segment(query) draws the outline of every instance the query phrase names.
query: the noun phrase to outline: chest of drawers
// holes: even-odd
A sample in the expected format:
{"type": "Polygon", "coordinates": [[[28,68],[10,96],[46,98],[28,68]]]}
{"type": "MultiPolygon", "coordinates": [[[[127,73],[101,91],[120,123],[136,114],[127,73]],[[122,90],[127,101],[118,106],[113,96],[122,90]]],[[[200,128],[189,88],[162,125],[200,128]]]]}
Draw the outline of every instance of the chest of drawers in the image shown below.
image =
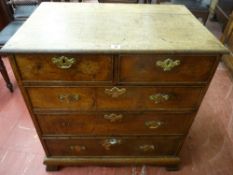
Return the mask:
{"type": "Polygon", "coordinates": [[[49,170],[55,170],[61,165],[156,165],[162,165],[171,168],[176,168],[180,161],[179,152],[217,66],[221,55],[227,51],[191,14],[184,6],[175,6],[92,4],[43,3],[36,11],[10,41],[2,48],[2,53],[8,54],[20,88],[45,151],[46,155],[44,162],[49,170]]]}

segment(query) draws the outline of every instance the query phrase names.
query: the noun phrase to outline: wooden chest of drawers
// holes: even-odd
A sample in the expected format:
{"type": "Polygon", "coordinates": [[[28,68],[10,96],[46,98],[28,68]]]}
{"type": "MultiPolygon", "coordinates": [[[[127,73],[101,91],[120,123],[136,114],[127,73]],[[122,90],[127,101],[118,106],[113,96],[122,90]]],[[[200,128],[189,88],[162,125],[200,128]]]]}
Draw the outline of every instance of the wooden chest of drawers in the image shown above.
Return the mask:
{"type": "Polygon", "coordinates": [[[43,3],[9,42],[4,47],[1,53],[8,54],[19,85],[46,154],[44,162],[47,166],[47,170],[54,170],[61,165],[123,165],[136,164],[163,165],[173,169],[180,163],[179,152],[217,66],[220,56],[227,51],[191,14],[184,6],[178,6],[91,4],[43,3]]]}

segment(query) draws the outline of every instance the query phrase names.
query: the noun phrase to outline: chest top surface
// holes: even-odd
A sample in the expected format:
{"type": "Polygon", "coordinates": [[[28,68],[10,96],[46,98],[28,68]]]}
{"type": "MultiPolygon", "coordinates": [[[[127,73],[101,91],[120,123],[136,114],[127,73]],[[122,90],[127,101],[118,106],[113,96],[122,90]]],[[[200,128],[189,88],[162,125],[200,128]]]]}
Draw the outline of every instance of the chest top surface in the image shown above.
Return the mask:
{"type": "Polygon", "coordinates": [[[141,52],[150,53],[158,53],[162,52],[171,53],[224,53],[227,51],[221,43],[183,6],[177,5],[169,5],[121,4],[65,3],[42,3],[31,16],[8,42],[2,49],[2,53],[136,53],[141,52]]]}

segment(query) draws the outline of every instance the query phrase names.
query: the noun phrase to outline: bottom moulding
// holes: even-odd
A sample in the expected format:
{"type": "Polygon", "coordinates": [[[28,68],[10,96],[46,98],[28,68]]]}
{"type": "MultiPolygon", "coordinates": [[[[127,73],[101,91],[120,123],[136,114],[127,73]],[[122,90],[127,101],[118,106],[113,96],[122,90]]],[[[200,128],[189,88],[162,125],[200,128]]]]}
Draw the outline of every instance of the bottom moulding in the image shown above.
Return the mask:
{"type": "Polygon", "coordinates": [[[119,166],[136,165],[134,166],[144,165],[165,166],[168,171],[175,171],[179,170],[180,157],[170,156],[165,156],[163,157],[151,157],[147,158],[143,157],[47,157],[44,159],[44,163],[46,166],[46,171],[58,171],[60,167],[69,166],[86,166],[90,165],[105,166],[119,166]]]}

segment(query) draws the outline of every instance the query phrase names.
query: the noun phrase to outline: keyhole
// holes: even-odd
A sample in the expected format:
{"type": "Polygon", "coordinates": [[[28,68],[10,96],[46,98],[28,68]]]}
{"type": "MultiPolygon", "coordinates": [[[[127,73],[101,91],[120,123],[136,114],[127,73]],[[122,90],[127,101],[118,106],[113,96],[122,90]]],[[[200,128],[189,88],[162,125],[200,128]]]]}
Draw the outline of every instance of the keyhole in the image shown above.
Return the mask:
{"type": "Polygon", "coordinates": [[[62,59],[62,63],[65,64],[66,60],[65,62],[65,59],[62,59]]]}
{"type": "Polygon", "coordinates": [[[116,144],[117,142],[117,140],[113,138],[114,139],[110,139],[109,142],[111,144],[116,144]]]}
{"type": "Polygon", "coordinates": [[[167,63],[166,61],[166,66],[170,66],[171,64],[171,62],[169,60],[167,63]]]}

